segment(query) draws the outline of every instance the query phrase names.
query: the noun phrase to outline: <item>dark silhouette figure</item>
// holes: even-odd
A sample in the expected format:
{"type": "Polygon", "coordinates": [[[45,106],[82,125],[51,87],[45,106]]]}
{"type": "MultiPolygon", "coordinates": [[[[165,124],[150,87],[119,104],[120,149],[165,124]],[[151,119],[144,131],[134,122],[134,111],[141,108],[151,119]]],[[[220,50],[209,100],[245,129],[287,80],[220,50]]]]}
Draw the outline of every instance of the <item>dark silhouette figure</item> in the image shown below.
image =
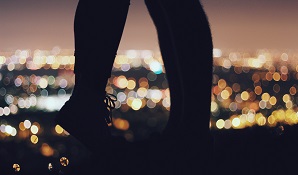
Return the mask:
{"type": "Polygon", "coordinates": [[[199,0],[145,0],[148,9],[156,28],[169,86],[171,97],[171,104],[170,117],[167,125],[164,131],[164,137],[168,140],[166,144],[169,144],[168,148],[172,148],[172,150],[168,150],[167,163],[172,161],[172,167],[166,171],[176,174],[210,174],[209,166],[212,156],[212,152],[213,140],[209,130],[211,95],[212,80],[213,52],[213,46],[211,33],[207,17],[199,0]]]}
{"type": "Polygon", "coordinates": [[[55,119],[57,123],[88,148],[92,153],[92,159],[101,165],[100,171],[108,171],[110,163],[108,158],[115,159],[115,156],[111,155],[112,144],[112,140],[110,129],[107,122],[110,122],[111,112],[108,108],[113,108],[111,101],[110,96],[106,94],[105,90],[108,78],[110,77],[113,64],[122,35],[130,3],[129,0],[108,0],[104,1],[100,0],[80,0],[77,6],[74,21],[75,58],[75,66],[74,70],[75,76],[75,85],[71,97],[60,110],[55,119]]]}
{"type": "MultiPolygon", "coordinates": [[[[111,135],[108,125],[111,119],[111,113],[114,98],[105,92],[106,83],[111,74],[112,67],[122,34],[126,19],[130,0],[110,0],[104,1],[80,0],[77,7],[74,25],[75,41],[75,67],[76,83],[72,95],[59,112],[55,120],[72,135],[85,145],[91,152],[90,161],[99,166],[98,171],[110,174],[140,174],[144,175],[171,174],[210,174],[210,162],[212,155],[213,140],[209,129],[212,74],[212,51],[213,47],[211,33],[207,17],[199,0],[144,0],[157,31],[160,48],[163,58],[171,95],[171,107],[169,119],[166,127],[162,133],[153,134],[148,140],[133,142],[127,142],[122,138],[117,138],[111,135]]],[[[87,173],[88,169],[93,173],[93,169],[88,168],[89,164],[81,173],[87,173]]]]}

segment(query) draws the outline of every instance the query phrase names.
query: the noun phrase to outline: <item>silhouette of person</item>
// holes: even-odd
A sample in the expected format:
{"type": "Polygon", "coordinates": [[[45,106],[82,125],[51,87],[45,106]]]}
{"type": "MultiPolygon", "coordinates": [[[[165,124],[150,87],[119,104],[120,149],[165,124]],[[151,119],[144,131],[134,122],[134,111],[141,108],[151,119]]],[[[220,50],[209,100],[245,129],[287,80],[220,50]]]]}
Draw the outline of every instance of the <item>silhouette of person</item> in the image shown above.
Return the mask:
{"type": "Polygon", "coordinates": [[[75,84],[71,96],[68,101],[64,104],[55,117],[56,123],[61,126],[90,150],[94,156],[98,154],[101,158],[95,161],[100,161],[102,171],[108,171],[110,152],[112,148],[111,141],[112,137],[108,124],[111,123],[111,111],[113,107],[113,96],[107,95],[105,90],[108,78],[110,77],[113,64],[124,28],[130,3],[130,0],[79,0],[76,10],[74,20],[74,33],[75,65],[74,69],[75,77],[75,84]]]}
{"type": "Polygon", "coordinates": [[[212,155],[213,139],[209,129],[212,79],[213,55],[213,45],[211,32],[208,19],[202,6],[199,0],[145,0],[146,5],[157,31],[159,44],[167,76],[171,96],[171,105],[169,119],[163,134],[163,139],[166,139],[167,150],[163,150],[168,154],[166,160],[172,168],[166,168],[165,172],[176,174],[210,174],[210,166],[212,155]]]}
{"type": "Polygon", "coordinates": [[[61,109],[56,117],[56,121],[72,135],[84,144],[94,155],[92,159],[99,163],[102,172],[113,174],[121,173],[128,174],[199,174],[209,174],[210,162],[212,155],[212,137],[209,130],[213,57],[212,56],[213,44],[208,19],[199,0],[144,0],[156,28],[161,52],[163,59],[171,95],[171,106],[169,118],[167,125],[160,136],[136,143],[129,143],[122,139],[116,138],[111,135],[108,124],[111,119],[111,111],[113,107],[113,100],[105,91],[106,83],[111,74],[113,64],[126,21],[130,0],[112,0],[106,1],[80,0],[77,7],[74,24],[75,50],[75,67],[74,72],[76,77],[74,90],[70,98],[61,109]]]}

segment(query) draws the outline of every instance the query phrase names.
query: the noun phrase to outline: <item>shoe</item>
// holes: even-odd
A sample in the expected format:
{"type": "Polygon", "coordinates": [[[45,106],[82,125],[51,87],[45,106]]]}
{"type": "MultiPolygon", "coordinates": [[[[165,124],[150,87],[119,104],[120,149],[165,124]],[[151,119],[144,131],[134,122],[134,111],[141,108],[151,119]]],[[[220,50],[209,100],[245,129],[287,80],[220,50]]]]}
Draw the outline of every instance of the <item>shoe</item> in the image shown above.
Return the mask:
{"type": "Polygon", "coordinates": [[[112,111],[115,107],[115,101],[118,99],[112,94],[106,94],[105,99],[101,102],[94,98],[91,103],[88,97],[77,94],[71,96],[69,100],[64,104],[58,113],[55,118],[55,122],[59,125],[84,145],[92,152],[96,151],[100,148],[104,146],[103,142],[106,142],[110,139],[111,135],[109,127],[112,123],[112,111]],[[86,101],[90,102],[87,105],[86,101]]]}

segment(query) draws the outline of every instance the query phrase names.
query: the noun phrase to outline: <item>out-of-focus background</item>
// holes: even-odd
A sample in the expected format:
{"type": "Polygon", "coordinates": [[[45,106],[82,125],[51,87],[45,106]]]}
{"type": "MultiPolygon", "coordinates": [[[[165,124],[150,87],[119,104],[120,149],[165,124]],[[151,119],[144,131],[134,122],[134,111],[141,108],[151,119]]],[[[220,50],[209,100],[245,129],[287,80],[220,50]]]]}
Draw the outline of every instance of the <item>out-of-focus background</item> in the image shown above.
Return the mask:
{"type": "MultiPolygon", "coordinates": [[[[298,35],[297,11],[298,1],[290,0],[285,1],[269,0],[259,1],[231,0],[227,1],[213,0],[202,0],[212,30],[214,45],[214,60],[210,128],[215,139],[214,164],[214,173],[247,174],[286,174],[295,173],[295,163],[297,142],[296,125],[298,121],[297,107],[298,35]]],[[[74,83],[73,69],[74,65],[73,21],[77,0],[28,1],[16,0],[2,0],[0,4],[0,125],[0,174],[17,171],[26,174],[51,172],[55,169],[59,169],[80,164],[85,159],[86,149],[64,130],[53,122],[53,117],[70,96],[74,83]]],[[[143,1],[132,0],[125,28],[117,56],[112,69],[112,75],[107,84],[107,92],[117,95],[118,99],[114,113],[113,134],[122,136],[129,141],[145,139],[153,132],[162,130],[166,124],[170,107],[170,94],[154,26],[149,16],[143,1]]],[[[102,56],[99,47],[97,56],[102,56]]],[[[202,75],[193,75],[199,80],[202,75]]]]}

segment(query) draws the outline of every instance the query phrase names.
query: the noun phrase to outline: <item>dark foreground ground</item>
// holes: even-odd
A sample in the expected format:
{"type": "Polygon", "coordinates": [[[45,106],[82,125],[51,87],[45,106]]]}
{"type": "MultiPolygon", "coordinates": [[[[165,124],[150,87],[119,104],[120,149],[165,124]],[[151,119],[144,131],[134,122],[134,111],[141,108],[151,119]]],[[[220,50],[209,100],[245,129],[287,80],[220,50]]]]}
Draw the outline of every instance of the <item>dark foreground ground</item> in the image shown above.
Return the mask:
{"type": "Polygon", "coordinates": [[[298,130],[297,126],[279,126],[275,128],[264,128],[260,127],[243,129],[244,130],[227,130],[215,131],[213,132],[215,141],[213,174],[253,175],[276,175],[297,174],[298,172],[297,166],[298,146],[298,130]]]}
{"type": "MultiPolygon", "coordinates": [[[[210,172],[215,175],[227,174],[232,175],[293,175],[298,173],[297,164],[298,166],[298,127],[285,125],[273,128],[259,127],[255,127],[238,130],[211,130],[214,137],[214,156],[212,168],[210,172]]],[[[31,175],[40,174],[55,175],[54,171],[78,166],[85,161],[87,150],[71,136],[59,136],[54,134],[49,130],[47,133],[45,127],[44,132],[49,134],[40,135],[38,144],[32,144],[29,139],[6,138],[0,142],[0,175],[10,175],[14,174],[31,175]],[[65,157],[69,160],[69,164],[65,168],[59,161],[61,157],[65,157]],[[15,162],[21,166],[21,171],[17,173],[13,171],[12,167],[15,162]],[[49,168],[50,163],[54,168],[49,168]],[[44,144],[48,144],[46,148],[44,144]]],[[[98,167],[93,167],[90,161],[90,168],[94,168],[95,173],[98,167]]],[[[48,119],[48,126],[54,125],[48,119]]]]}

